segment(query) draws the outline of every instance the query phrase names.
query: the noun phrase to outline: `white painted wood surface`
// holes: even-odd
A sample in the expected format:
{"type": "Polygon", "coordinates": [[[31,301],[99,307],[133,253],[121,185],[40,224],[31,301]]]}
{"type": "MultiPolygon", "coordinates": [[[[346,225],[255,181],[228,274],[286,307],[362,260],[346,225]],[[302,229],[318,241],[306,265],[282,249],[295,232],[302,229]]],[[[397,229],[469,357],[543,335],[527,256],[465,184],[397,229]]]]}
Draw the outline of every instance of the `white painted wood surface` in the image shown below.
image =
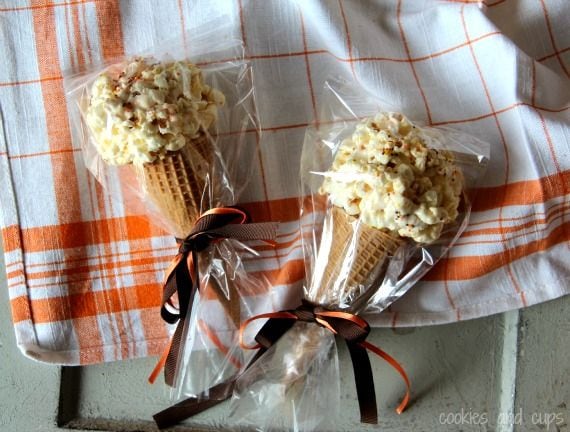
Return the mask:
{"type": "MultiPolygon", "coordinates": [[[[396,373],[380,361],[373,361],[381,425],[375,427],[359,424],[352,374],[347,352],[341,348],[343,408],[337,424],[339,431],[370,430],[395,431],[497,431],[501,432],[570,431],[570,296],[524,310],[451,325],[401,330],[374,329],[371,339],[401,361],[412,379],[413,388],[412,403],[404,415],[398,416],[393,410],[404,391],[396,373]]],[[[66,430],[138,431],[156,430],[150,418],[153,413],[169,404],[168,391],[160,384],[149,386],[145,379],[154,365],[154,359],[128,361],[78,368],[62,368],[38,363],[23,357],[16,347],[11,323],[3,262],[0,266],[0,432],[52,432],[66,430]]],[[[225,418],[227,411],[224,404],[197,417],[187,424],[175,429],[183,431],[216,430],[233,430],[225,418]]]]}

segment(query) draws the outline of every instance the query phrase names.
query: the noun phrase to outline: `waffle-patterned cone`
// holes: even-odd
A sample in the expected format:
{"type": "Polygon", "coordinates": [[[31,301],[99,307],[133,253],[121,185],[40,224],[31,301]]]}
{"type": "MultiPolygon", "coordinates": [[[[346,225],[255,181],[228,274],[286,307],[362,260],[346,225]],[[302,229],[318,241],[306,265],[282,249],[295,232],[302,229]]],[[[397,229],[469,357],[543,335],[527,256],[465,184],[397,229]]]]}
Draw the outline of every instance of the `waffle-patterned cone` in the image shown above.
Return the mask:
{"type": "MultiPolygon", "coordinates": [[[[145,186],[148,196],[159,209],[162,217],[168,220],[175,231],[174,235],[179,238],[187,237],[201,213],[202,200],[209,198],[206,189],[207,177],[215,157],[214,148],[206,135],[202,135],[177,151],[168,153],[166,157],[151,164],[145,164],[143,169],[145,186]]],[[[227,287],[230,292],[226,294],[218,284],[214,283],[205,288],[213,290],[234,324],[239,327],[241,316],[239,298],[236,287],[229,281],[227,287]]],[[[213,181],[209,187],[218,187],[219,182],[213,181]]]]}
{"type": "Polygon", "coordinates": [[[334,206],[332,210],[332,242],[327,264],[323,272],[323,277],[315,298],[319,303],[332,304],[337,304],[344,301],[358,291],[360,286],[365,284],[375,270],[383,268],[388,258],[395,253],[402,242],[400,238],[380,230],[361,223],[358,227],[356,243],[353,239],[357,221],[354,217],[349,215],[341,208],[334,206]],[[349,252],[353,255],[351,268],[343,271],[343,266],[348,259],[349,248],[355,249],[349,252]],[[343,283],[338,283],[340,277],[347,280],[343,283]]]}
{"type": "Polygon", "coordinates": [[[168,153],[164,158],[143,166],[144,184],[146,192],[163,217],[168,221],[174,230],[174,235],[179,238],[183,238],[189,233],[200,214],[202,199],[208,196],[205,188],[209,167],[214,159],[214,150],[207,136],[202,135],[177,151],[168,153]]]}
{"type": "MultiPolygon", "coordinates": [[[[320,279],[313,281],[319,287],[309,293],[309,300],[318,303],[335,307],[344,302],[370,280],[371,273],[383,270],[388,259],[398,248],[404,240],[383,231],[361,224],[353,217],[349,215],[341,208],[334,206],[332,210],[332,234],[328,259],[320,279]],[[344,261],[351,262],[349,270],[343,270],[344,261]],[[354,242],[354,238],[356,228],[358,238],[354,242]],[[353,255],[352,259],[348,258],[349,254],[353,255]]],[[[296,332],[295,343],[289,350],[290,355],[283,360],[284,374],[282,383],[291,385],[304,376],[304,372],[315,359],[319,349],[326,343],[322,333],[323,329],[317,326],[303,327],[296,325],[291,331],[296,332]]]]}

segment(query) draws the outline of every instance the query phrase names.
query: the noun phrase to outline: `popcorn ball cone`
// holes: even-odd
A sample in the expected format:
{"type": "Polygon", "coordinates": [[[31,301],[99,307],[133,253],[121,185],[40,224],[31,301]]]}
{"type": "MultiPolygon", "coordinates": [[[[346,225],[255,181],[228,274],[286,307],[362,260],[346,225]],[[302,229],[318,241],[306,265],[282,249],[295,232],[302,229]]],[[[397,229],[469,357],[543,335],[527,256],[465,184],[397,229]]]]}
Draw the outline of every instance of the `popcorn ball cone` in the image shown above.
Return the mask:
{"type": "Polygon", "coordinates": [[[151,200],[165,218],[172,224],[176,237],[183,238],[189,233],[200,214],[203,196],[206,192],[206,186],[208,169],[214,158],[214,150],[206,135],[203,135],[189,143],[181,149],[173,152],[168,152],[162,159],[158,159],[151,163],[143,164],[144,186],[151,200]]]}
{"type": "MultiPolygon", "coordinates": [[[[371,379],[371,373],[366,367],[366,375],[359,375],[365,369],[355,348],[369,349],[387,361],[404,377],[408,393],[396,411],[402,412],[409,399],[409,380],[398,362],[369,343],[364,343],[369,327],[365,320],[356,316],[366,311],[380,312],[402,295],[432,263],[425,262],[427,257],[436,257],[444,249],[435,244],[434,253],[426,247],[458,228],[451,225],[457,223],[460,207],[464,193],[464,177],[453,153],[445,148],[436,132],[417,127],[400,113],[379,113],[358,123],[349,137],[335,128],[310,131],[305,138],[302,160],[302,177],[310,195],[307,205],[303,204],[302,216],[313,215],[313,225],[302,231],[304,254],[307,259],[310,279],[304,288],[304,300],[297,309],[257,317],[270,317],[269,325],[256,336],[258,341],[278,339],[256,365],[245,373],[234,400],[243,407],[243,418],[252,418],[246,411],[253,404],[267,412],[289,412],[300,427],[315,430],[323,423],[314,414],[316,408],[322,409],[322,405],[313,405],[310,412],[304,407],[322,399],[315,384],[337,379],[337,355],[334,334],[346,339],[354,362],[355,377],[363,422],[377,420],[373,412],[369,415],[365,404],[376,401],[360,392],[371,379]],[[279,333],[278,318],[291,320],[284,334],[279,333]],[[326,201],[325,216],[321,217],[322,201],[326,201]],[[419,265],[417,251],[421,251],[419,265]]],[[[256,424],[264,423],[273,426],[272,419],[253,417],[256,424]]]]}
{"type": "Polygon", "coordinates": [[[371,277],[375,278],[380,275],[388,260],[396,251],[403,241],[401,238],[379,229],[374,228],[359,222],[355,217],[349,215],[341,208],[334,206],[332,210],[332,221],[330,250],[327,263],[322,273],[322,278],[318,288],[312,300],[324,304],[337,304],[354,295],[362,286],[366,286],[371,277]]]}
{"type": "MultiPolygon", "coordinates": [[[[216,149],[210,133],[215,134],[218,111],[225,103],[225,97],[222,92],[205,83],[200,68],[188,61],[157,62],[149,58],[135,58],[119,70],[109,70],[99,75],[92,84],[84,118],[93,136],[93,143],[102,160],[108,165],[129,166],[133,169],[127,172],[136,174],[136,186],[155,209],[157,222],[164,222],[170,233],[180,240],[188,236],[202,212],[218,205],[225,179],[216,177],[220,172],[216,164],[216,149]]],[[[239,295],[232,281],[223,284],[209,283],[235,325],[239,327],[240,317],[239,295]]]]}

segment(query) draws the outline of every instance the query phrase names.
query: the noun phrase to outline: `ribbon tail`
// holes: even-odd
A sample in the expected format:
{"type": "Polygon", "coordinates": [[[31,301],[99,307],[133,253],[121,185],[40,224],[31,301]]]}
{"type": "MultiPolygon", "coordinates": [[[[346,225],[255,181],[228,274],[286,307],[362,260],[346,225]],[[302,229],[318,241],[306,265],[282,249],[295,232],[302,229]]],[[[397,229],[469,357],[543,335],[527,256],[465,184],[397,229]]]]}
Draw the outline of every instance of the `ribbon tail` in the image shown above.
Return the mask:
{"type": "Polygon", "coordinates": [[[166,306],[167,305],[173,306],[171,298],[177,293],[178,289],[180,267],[185,265],[183,254],[178,254],[170,265],[166,272],[165,280],[163,286],[162,305],[160,313],[163,320],[170,324],[178,322],[179,314],[171,312],[166,306]]]}
{"type": "Polygon", "coordinates": [[[148,382],[151,384],[155,383],[156,379],[161,371],[165,366],[168,356],[170,352],[172,343],[172,339],[171,339],[166,347],[163,352],[159,360],[155,366],[155,367],[151,373],[148,378],[148,382]]]}
{"type": "Polygon", "coordinates": [[[175,425],[226,400],[232,395],[236,380],[235,378],[231,380],[223,382],[209,389],[205,392],[195,397],[188,398],[157,413],[153,417],[159,429],[164,429],[175,425]]]}
{"type": "Polygon", "coordinates": [[[185,320],[181,319],[178,323],[174,333],[171,340],[167,356],[164,365],[164,376],[165,382],[169,387],[174,387],[176,376],[176,372],[177,366],[179,359],[182,337],[183,332],[184,328],[185,320]]]}
{"type": "Polygon", "coordinates": [[[196,274],[196,260],[193,252],[185,260],[182,254],[178,255],[168,272],[163,290],[163,305],[161,309],[161,316],[167,323],[172,324],[177,323],[177,326],[169,344],[149,377],[149,382],[154,383],[159,371],[164,367],[164,373],[165,383],[170,386],[174,386],[176,369],[179,360],[179,356],[186,317],[191,314],[191,310],[198,284],[197,277],[192,278],[192,273],[196,274]],[[166,305],[171,303],[171,297],[176,293],[178,296],[178,307],[179,313],[173,313],[168,310],[166,305]]]}
{"type": "Polygon", "coordinates": [[[230,398],[232,395],[237,382],[241,375],[255,363],[267,350],[261,347],[247,365],[242,373],[207,390],[195,397],[188,398],[159,412],[152,417],[160,430],[171,427],[222,402],[230,398]]]}
{"type": "Polygon", "coordinates": [[[192,251],[187,260],[187,265],[179,265],[176,270],[176,282],[181,314],[170,345],[170,349],[165,363],[164,374],[166,384],[170,386],[174,386],[176,377],[176,373],[182,342],[186,318],[191,315],[194,298],[199,286],[198,273],[198,262],[195,255],[192,251]]]}
{"type": "Polygon", "coordinates": [[[401,376],[406,386],[406,393],[396,410],[397,414],[401,414],[406,408],[410,398],[410,393],[411,385],[408,377],[405,371],[401,365],[392,357],[388,354],[376,346],[365,341],[360,343],[361,346],[373,352],[377,355],[383,359],[398,372],[401,376]]]}
{"type": "Polygon", "coordinates": [[[365,347],[359,344],[351,343],[347,343],[352,362],[355,380],[356,389],[362,423],[374,424],[378,424],[378,416],[376,398],[373,375],[369,357],[365,347]]]}

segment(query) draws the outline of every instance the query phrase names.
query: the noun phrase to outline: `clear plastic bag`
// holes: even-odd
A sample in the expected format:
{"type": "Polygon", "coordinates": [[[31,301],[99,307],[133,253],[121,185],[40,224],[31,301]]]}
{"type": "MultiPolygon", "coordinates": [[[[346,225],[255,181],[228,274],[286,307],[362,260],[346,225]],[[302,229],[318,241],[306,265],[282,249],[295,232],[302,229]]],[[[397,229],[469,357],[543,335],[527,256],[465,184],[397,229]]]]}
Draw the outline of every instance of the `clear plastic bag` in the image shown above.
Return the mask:
{"type": "MultiPolygon", "coordinates": [[[[151,222],[181,240],[189,234],[200,215],[211,208],[235,205],[250,178],[247,171],[254,154],[256,136],[259,132],[251,65],[244,57],[243,41],[233,35],[233,22],[222,15],[216,19],[189,30],[184,37],[64,78],[74,140],[81,146],[86,166],[113,199],[125,205],[126,210],[148,215],[151,222]]],[[[213,244],[198,254],[200,289],[191,302],[192,313],[185,321],[171,397],[175,400],[209,388],[219,377],[239,370],[243,356],[236,341],[240,321],[263,306],[265,299],[243,295],[255,287],[269,282],[249,279],[243,267],[242,257],[256,253],[240,241],[227,239],[213,244]],[[193,375],[187,365],[196,361],[203,365],[198,374],[193,375]]]]}
{"type": "Polygon", "coordinates": [[[171,399],[177,401],[192,397],[209,398],[217,398],[208,391],[216,385],[234,377],[245,368],[254,353],[242,349],[239,345],[239,324],[232,320],[231,314],[225,313],[223,302],[231,303],[232,308],[237,306],[242,320],[271,309],[271,295],[242,295],[242,293],[267,292],[269,284],[267,280],[252,277],[245,271],[242,257],[255,253],[247,249],[245,245],[235,240],[227,240],[212,247],[201,261],[205,269],[201,271],[200,292],[195,298],[190,319],[186,320],[182,339],[184,343],[179,356],[179,363],[176,369],[176,383],[171,392],[171,399]],[[212,294],[222,286],[229,290],[229,295],[221,300],[212,294]]]}
{"type": "MultiPolygon", "coordinates": [[[[305,300],[329,310],[346,312],[351,314],[380,313],[412,287],[452,246],[468,223],[474,188],[485,170],[489,155],[489,145],[473,137],[451,129],[425,127],[410,121],[387,102],[378,99],[356,84],[338,80],[328,80],[321,98],[320,124],[309,127],[306,133],[301,162],[303,216],[313,222],[301,227],[307,278],[304,292],[305,300]]],[[[277,430],[284,425],[266,412],[278,412],[284,415],[289,429],[303,431],[321,430],[332,425],[339,402],[339,392],[330,387],[338,386],[338,363],[334,334],[314,323],[298,322],[241,375],[237,382],[231,404],[232,422],[254,426],[259,430],[277,430]]]]}

